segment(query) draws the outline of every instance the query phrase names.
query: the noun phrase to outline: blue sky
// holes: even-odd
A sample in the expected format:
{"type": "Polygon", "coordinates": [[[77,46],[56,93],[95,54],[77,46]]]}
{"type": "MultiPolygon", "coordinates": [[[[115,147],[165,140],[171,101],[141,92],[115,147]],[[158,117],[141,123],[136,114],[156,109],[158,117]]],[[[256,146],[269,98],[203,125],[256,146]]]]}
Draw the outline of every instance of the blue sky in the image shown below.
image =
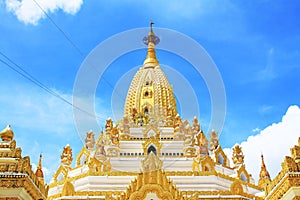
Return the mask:
{"type": "MultiPolygon", "coordinates": [[[[225,148],[230,148],[236,143],[246,142],[249,136],[260,134],[274,123],[280,124],[291,105],[299,105],[300,93],[300,47],[300,25],[299,16],[300,2],[296,1],[218,1],[149,1],[83,1],[79,0],[57,1],[36,0],[51,19],[47,18],[33,0],[0,0],[0,51],[45,85],[71,101],[74,84],[78,70],[86,57],[97,45],[113,35],[135,28],[147,27],[151,19],[155,22],[154,27],[173,29],[190,37],[200,44],[208,53],[219,69],[226,90],[227,104],[227,113],[221,137],[221,145],[225,148]]],[[[49,175],[59,166],[59,159],[63,146],[69,143],[73,147],[74,157],[78,153],[82,145],[73,121],[73,111],[69,105],[44,91],[4,65],[0,63],[1,78],[0,83],[0,127],[4,127],[8,124],[12,125],[18,145],[22,147],[23,155],[30,155],[32,163],[37,163],[40,151],[44,156],[44,165],[49,175]]],[[[111,117],[111,102],[113,87],[125,73],[142,64],[146,50],[137,50],[122,56],[108,67],[100,81],[96,93],[96,112],[104,118],[111,117]]],[[[187,79],[194,89],[200,106],[200,120],[203,128],[208,126],[211,113],[210,95],[203,80],[184,59],[165,51],[158,51],[157,55],[160,62],[175,69],[187,79]]],[[[295,139],[292,144],[286,144],[288,148],[297,143],[295,139]]],[[[300,133],[293,133],[293,139],[300,133]]],[[[282,133],[283,138],[290,133],[282,133]]],[[[125,100],[120,98],[120,103],[125,100]]],[[[104,127],[104,122],[100,122],[104,127]]]]}

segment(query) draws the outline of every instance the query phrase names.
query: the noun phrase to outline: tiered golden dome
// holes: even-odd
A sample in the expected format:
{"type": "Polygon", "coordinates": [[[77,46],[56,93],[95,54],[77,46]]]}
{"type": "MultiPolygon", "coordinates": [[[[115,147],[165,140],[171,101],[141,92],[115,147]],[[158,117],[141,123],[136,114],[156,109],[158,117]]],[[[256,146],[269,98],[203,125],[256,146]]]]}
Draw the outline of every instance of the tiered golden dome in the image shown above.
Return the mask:
{"type": "Polygon", "coordinates": [[[157,60],[154,46],[159,42],[158,38],[154,33],[152,29],[152,22],[151,27],[147,37],[144,38],[144,43],[148,45],[148,49],[146,58],[142,67],[138,70],[133,79],[127,94],[126,100],[124,108],[124,114],[132,119],[135,118],[149,116],[158,119],[164,119],[168,116],[176,117],[177,112],[176,105],[176,101],[174,96],[172,87],[169,83],[164,73],[161,69],[157,60]]]}

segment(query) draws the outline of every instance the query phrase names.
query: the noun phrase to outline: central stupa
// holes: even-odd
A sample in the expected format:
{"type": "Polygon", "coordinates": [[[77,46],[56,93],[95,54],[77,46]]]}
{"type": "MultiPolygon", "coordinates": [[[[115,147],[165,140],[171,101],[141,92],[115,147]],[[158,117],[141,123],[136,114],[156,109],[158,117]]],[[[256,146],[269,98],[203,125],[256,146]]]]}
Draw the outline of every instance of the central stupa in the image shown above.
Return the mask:
{"type": "Polygon", "coordinates": [[[124,115],[129,116],[131,120],[138,124],[142,124],[148,123],[150,118],[164,120],[168,117],[174,118],[177,114],[176,104],[176,100],[174,96],[172,87],[169,83],[164,73],[161,69],[158,61],[156,57],[155,45],[159,43],[159,39],[154,33],[152,29],[152,23],[150,23],[151,26],[148,35],[144,38],[144,42],[148,47],[147,55],[142,67],[138,70],[133,79],[131,83],[127,94],[124,111],[124,115]]]}
{"type": "Polygon", "coordinates": [[[175,98],[172,87],[160,67],[156,57],[155,46],[160,41],[153,31],[151,22],[149,34],[144,38],[144,43],[148,46],[147,55],[142,67],[136,73],[129,87],[124,108],[124,117],[115,123],[110,118],[106,120],[105,129],[95,140],[95,133],[89,131],[86,135],[85,144],[75,158],[75,167],[72,163],[73,159],[71,146],[67,145],[63,150],[61,157],[61,164],[54,175],[49,187],[48,199],[90,199],[141,200],[176,199],[260,199],[262,188],[256,185],[253,179],[246,169],[242,150],[238,145],[234,149],[232,157],[234,165],[230,167],[230,162],[219,143],[218,134],[212,131],[208,140],[201,128],[196,116],[191,123],[181,118],[177,111],[175,98]]]}

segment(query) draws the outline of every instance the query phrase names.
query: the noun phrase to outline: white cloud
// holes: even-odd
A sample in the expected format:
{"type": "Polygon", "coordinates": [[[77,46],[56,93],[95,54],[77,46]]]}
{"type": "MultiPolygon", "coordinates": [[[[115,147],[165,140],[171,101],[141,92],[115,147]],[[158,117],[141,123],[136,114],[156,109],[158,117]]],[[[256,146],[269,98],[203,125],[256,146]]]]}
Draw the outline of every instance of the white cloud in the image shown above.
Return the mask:
{"type": "Polygon", "coordinates": [[[257,76],[257,80],[272,80],[276,78],[277,76],[276,71],[275,73],[274,52],[274,48],[270,48],[267,53],[267,62],[265,68],[258,72],[257,76]]]}
{"type": "Polygon", "coordinates": [[[45,17],[45,15],[42,9],[48,14],[60,10],[68,14],[74,14],[78,12],[83,2],[83,0],[6,0],[5,3],[8,11],[12,12],[16,15],[18,19],[26,24],[31,24],[36,25],[41,18],[45,17]]]}
{"type": "Polygon", "coordinates": [[[253,129],[251,129],[253,130],[251,131],[255,133],[260,131],[261,130],[257,127],[253,129]]]}
{"type": "MultiPolygon", "coordinates": [[[[300,108],[297,106],[290,106],[285,114],[282,118],[281,122],[275,123],[267,127],[258,134],[254,136],[249,136],[248,139],[240,144],[242,147],[245,157],[245,163],[247,171],[252,174],[254,178],[257,182],[259,178],[259,174],[261,167],[261,153],[263,153],[266,165],[272,179],[278,174],[281,169],[281,164],[285,156],[290,156],[290,148],[297,144],[298,138],[300,135],[300,108]]],[[[224,151],[229,154],[227,155],[231,158],[231,149],[225,149],[224,151]]]]}
{"type": "MultiPolygon", "coordinates": [[[[2,95],[0,95],[0,103],[1,107],[0,114],[0,131],[8,124],[11,124],[14,131],[17,144],[17,146],[22,148],[22,156],[30,156],[30,157],[34,172],[39,158],[39,154],[43,153],[43,169],[46,182],[49,182],[57,168],[60,161],[59,157],[64,146],[69,142],[73,149],[73,159],[82,147],[81,139],[86,136],[84,131],[93,130],[97,136],[99,131],[90,126],[85,130],[79,134],[76,131],[73,116],[73,112],[72,107],[59,99],[51,95],[39,88],[33,85],[10,83],[0,83],[0,90],[2,95]]],[[[72,102],[72,94],[67,92],[63,92],[55,90],[56,93],[71,102],[72,102]]],[[[80,123],[90,125],[90,117],[82,117],[80,123]]],[[[85,109],[86,99],[81,98],[79,106],[83,109],[85,109]]],[[[106,107],[98,107],[101,114],[106,112],[106,107]]],[[[95,104],[100,104],[100,98],[95,98],[95,104]]],[[[100,121],[101,125],[104,126],[106,122],[100,121]]],[[[106,120],[107,116],[101,116],[106,120]]]]}

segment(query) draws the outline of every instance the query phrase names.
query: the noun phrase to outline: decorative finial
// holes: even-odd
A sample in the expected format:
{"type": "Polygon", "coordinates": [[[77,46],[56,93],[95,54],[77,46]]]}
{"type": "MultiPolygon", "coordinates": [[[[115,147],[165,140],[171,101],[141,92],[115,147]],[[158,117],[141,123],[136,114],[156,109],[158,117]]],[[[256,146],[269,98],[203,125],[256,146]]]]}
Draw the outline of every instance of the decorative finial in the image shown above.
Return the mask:
{"type": "Polygon", "coordinates": [[[150,30],[152,33],[152,27],[154,23],[151,19],[150,24],[150,30]]]}
{"type": "Polygon", "coordinates": [[[263,188],[267,187],[265,186],[268,185],[270,183],[271,179],[268,171],[267,170],[266,166],[264,162],[264,158],[262,153],[261,156],[262,161],[261,168],[261,172],[260,170],[258,185],[262,187],[263,188]]]}
{"type": "Polygon", "coordinates": [[[11,141],[13,139],[14,135],[13,131],[12,130],[10,125],[6,125],[8,126],[0,132],[0,136],[3,142],[4,141],[11,141]]]}
{"type": "Polygon", "coordinates": [[[144,67],[147,68],[152,68],[158,65],[158,60],[156,58],[155,48],[154,48],[160,41],[160,40],[154,33],[152,27],[154,23],[153,21],[150,21],[150,30],[148,34],[148,35],[143,38],[143,43],[147,45],[148,46],[148,50],[146,58],[144,62],[144,67]]]}
{"type": "Polygon", "coordinates": [[[143,43],[149,46],[149,43],[154,43],[152,44],[157,45],[160,41],[160,39],[154,34],[153,30],[153,26],[154,22],[152,21],[150,21],[150,30],[147,37],[146,35],[143,39],[143,43]]]}
{"type": "Polygon", "coordinates": [[[42,169],[42,154],[40,154],[40,156],[38,166],[39,169],[42,169]]]}
{"type": "Polygon", "coordinates": [[[37,168],[35,174],[39,181],[44,184],[44,175],[42,169],[42,154],[40,154],[40,156],[37,168]]]}

